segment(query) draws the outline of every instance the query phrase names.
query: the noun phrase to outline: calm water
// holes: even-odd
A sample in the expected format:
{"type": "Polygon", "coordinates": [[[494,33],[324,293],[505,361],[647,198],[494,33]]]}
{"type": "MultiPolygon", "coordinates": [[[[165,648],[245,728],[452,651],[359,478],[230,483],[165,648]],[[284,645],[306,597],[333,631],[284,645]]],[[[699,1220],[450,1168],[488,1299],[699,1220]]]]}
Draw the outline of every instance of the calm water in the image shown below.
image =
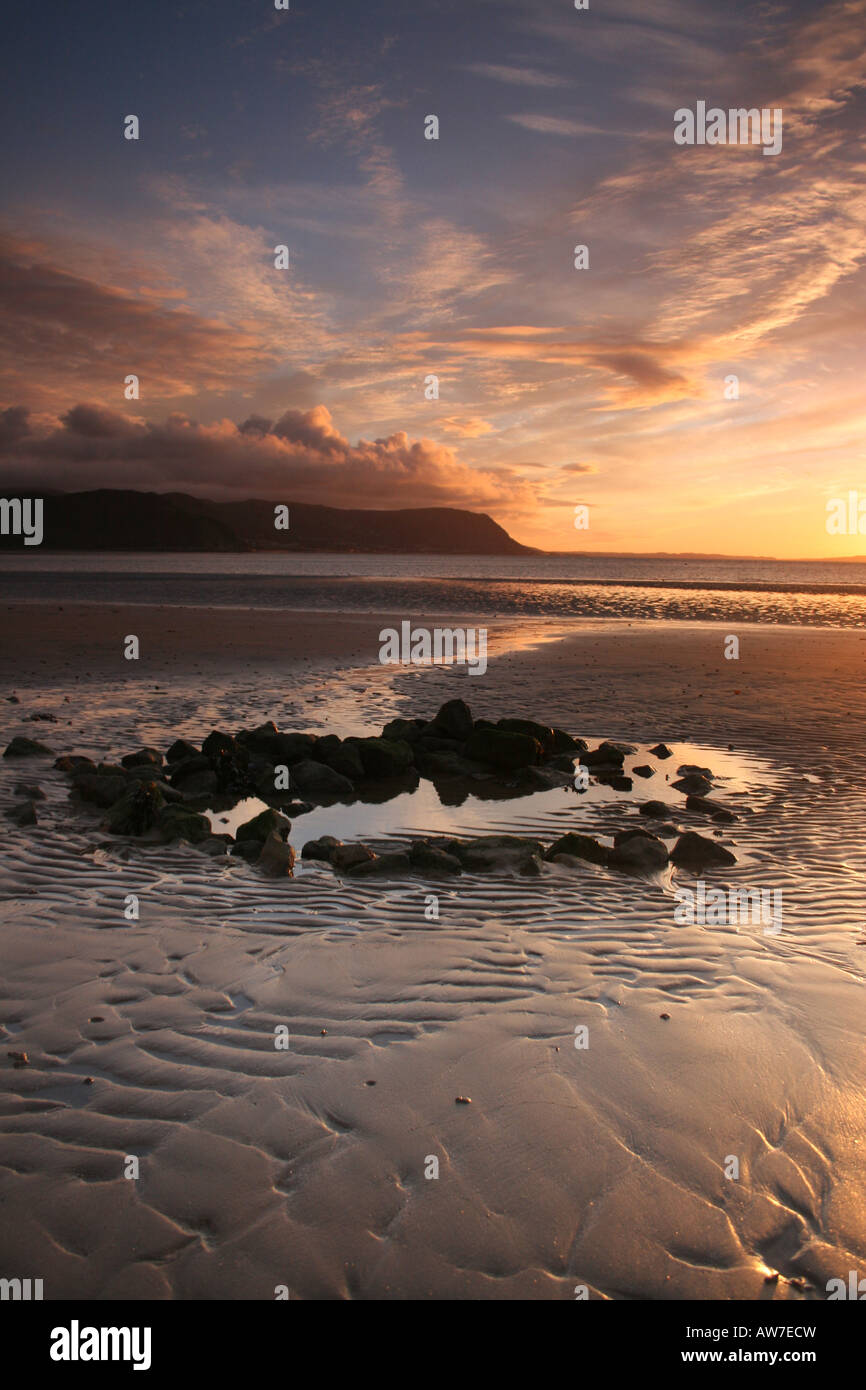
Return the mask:
{"type": "Polygon", "coordinates": [[[849,627],[866,626],[866,563],[715,559],[693,560],[598,556],[485,557],[251,554],[33,554],[22,552],[0,556],[3,597],[8,601],[107,602],[188,606],[253,607],[389,612],[408,617],[426,614],[465,614],[753,622],[849,627]]]}

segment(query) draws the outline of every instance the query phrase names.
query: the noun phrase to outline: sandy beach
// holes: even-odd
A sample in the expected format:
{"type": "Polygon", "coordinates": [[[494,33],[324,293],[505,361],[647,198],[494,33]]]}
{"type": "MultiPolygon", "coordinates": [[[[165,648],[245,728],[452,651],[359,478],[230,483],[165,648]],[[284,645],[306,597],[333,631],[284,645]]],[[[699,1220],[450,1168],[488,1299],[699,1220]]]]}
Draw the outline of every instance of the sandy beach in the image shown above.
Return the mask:
{"type": "MultiPolygon", "coordinates": [[[[491,620],[487,674],[381,666],[378,633],[394,616],[22,603],[1,610],[3,746],[16,734],[110,761],[131,748],[274,720],[280,728],[363,735],[396,716],[428,716],[457,695],[479,716],[541,719],[589,740],[667,741],[686,761],[707,761],[735,791],[742,814],[726,835],[739,863],[719,880],[785,887],[784,930],[675,923],[672,884],[550,864],[537,880],[467,875],[450,882],[347,880],[309,861],[293,880],[267,881],[241,861],[212,862],[190,847],[115,842],[70,804],[68,782],[47,760],[2,760],[0,803],[7,810],[22,779],[42,786],[38,826],[6,829],[0,884],[0,1263],[45,1279],[46,1298],[271,1298],[280,1284],[295,1298],[571,1298],[585,1284],[592,1298],[812,1299],[866,1261],[866,1055],[863,1044],[866,715],[862,701],[866,637],[861,631],[740,626],[740,659],[725,660],[722,625],[491,620]],[[141,660],[123,660],[123,637],[138,634],[141,660]],[[127,894],[140,898],[140,920],[123,919],[127,894]],[[277,1028],[288,1027],[290,1048],[274,1049],[277,1028]],[[123,1176],[132,1155],[140,1176],[123,1176]]],[[[586,807],[572,797],[436,808],[437,825],[515,829],[607,829],[633,821],[650,784],[586,807]]]]}

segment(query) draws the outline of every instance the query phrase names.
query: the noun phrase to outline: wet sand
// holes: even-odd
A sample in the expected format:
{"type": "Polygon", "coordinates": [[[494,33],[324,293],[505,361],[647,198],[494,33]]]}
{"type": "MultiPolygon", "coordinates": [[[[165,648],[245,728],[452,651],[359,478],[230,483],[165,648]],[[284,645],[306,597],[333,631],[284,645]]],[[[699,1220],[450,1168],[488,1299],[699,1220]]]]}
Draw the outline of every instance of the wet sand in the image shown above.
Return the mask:
{"type": "MultiPolygon", "coordinates": [[[[785,929],[773,937],[752,926],[676,926],[670,885],[552,866],[540,879],[339,881],[323,866],[276,884],[239,862],[221,866],[188,848],[124,846],[70,810],[67,782],[46,763],[2,763],[0,804],[7,809],[17,780],[38,780],[47,794],[36,829],[6,828],[0,900],[0,1275],[44,1278],[46,1298],[271,1298],[280,1283],[296,1298],[570,1298],[581,1284],[596,1298],[824,1298],[826,1280],[866,1268],[866,1054],[863,1043],[866,635],[855,631],[740,627],[740,661],[725,661],[721,626],[489,621],[491,661],[486,676],[380,666],[378,632],[393,616],[15,604],[0,613],[0,687],[4,734],[41,738],[54,749],[108,754],[274,718],[281,726],[362,734],[396,715],[428,714],[458,694],[481,716],[541,717],[584,737],[679,742],[742,755],[750,814],[732,829],[740,861],[732,881],[785,886],[785,929]],[[122,638],[140,636],[141,661],[123,661],[122,638]],[[123,920],[126,894],[140,897],[140,921],[123,920]],[[292,1046],[275,1050],[274,1029],[286,1025],[292,1046]],[[25,722],[36,709],[56,714],[58,723],[25,722]],[[26,1049],[31,1065],[16,1068],[6,1052],[26,1049]],[[139,1158],[138,1180],[122,1176],[127,1157],[139,1158]],[[575,1049],[575,1027],[588,1027],[589,1048],[575,1049]]],[[[596,830],[610,811],[571,802],[527,824],[596,830]]],[[[624,824],[651,790],[637,788],[620,802],[624,824]]]]}

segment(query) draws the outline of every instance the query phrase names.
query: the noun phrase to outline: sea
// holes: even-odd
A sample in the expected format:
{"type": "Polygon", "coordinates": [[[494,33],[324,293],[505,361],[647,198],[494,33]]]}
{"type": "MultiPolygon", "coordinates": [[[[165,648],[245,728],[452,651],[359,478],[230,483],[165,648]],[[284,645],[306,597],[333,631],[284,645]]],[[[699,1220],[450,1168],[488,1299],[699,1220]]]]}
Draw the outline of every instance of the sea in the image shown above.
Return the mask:
{"type": "Polygon", "coordinates": [[[408,617],[429,614],[644,620],[781,624],[846,628],[866,626],[866,561],[788,561],[771,559],[650,557],[597,555],[481,556],[243,553],[53,553],[42,551],[0,554],[0,584],[6,602],[70,602],[398,613],[408,617]]]}

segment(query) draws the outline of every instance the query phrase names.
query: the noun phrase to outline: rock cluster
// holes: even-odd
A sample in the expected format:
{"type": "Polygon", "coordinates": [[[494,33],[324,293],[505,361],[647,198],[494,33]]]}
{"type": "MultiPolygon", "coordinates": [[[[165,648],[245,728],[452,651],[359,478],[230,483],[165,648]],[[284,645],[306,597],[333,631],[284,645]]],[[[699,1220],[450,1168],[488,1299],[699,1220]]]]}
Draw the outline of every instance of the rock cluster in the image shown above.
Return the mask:
{"type": "MultiPolygon", "coordinates": [[[[123,755],[118,763],[99,763],[79,755],[63,754],[53,765],[69,776],[75,797],[106,812],[103,824],[109,833],[166,842],[182,839],[213,855],[231,853],[276,876],[292,874],[296,855],[288,840],[293,816],[339,801],[383,801],[417,785],[422,776],[434,781],[444,802],[461,801],[469,788],[478,795],[515,795],[573,783],[576,757],[596,780],[625,791],[632,788],[632,778],[623,775],[624,758],[636,751],[631,745],[605,741],[594,749],[561,729],[524,719],[476,720],[462,699],[445,703],[432,720],[394,719],[376,736],[344,738],[278,730],[273,721],[234,734],[214,729],[199,746],[179,738],[164,752],[147,746],[123,755]],[[214,834],[202,807],[253,796],[269,803],[268,808],[239,828],[235,837],[214,834]]],[[[680,837],[670,854],[661,838],[641,826],[619,831],[610,847],[587,835],[570,831],[548,847],[533,838],[494,834],[470,839],[428,837],[379,855],[363,844],[343,844],[328,835],[304,844],[302,858],[326,861],[339,873],[353,877],[418,872],[429,876],[494,871],[539,874],[544,861],[583,861],[628,872],[655,872],[671,862],[692,869],[735,862],[734,856],[717,843],[691,832],[680,837]]],[[[687,795],[686,807],[722,822],[737,818],[710,798],[712,770],[684,764],[673,786],[687,795]]],[[[20,825],[36,824],[35,800],[42,795],[38,787],[22,783],[15,789],[29,798],[7,813],[20,825]]],[[[32,740],[16,737],[4,751],[7,758],[50,756],[53,751],[32,740]]],[[[649,801],[639,808],[645,817],[665,818],[671,810],[661,801],[649,801]]],[[[658,758],[671,755],[661,743],[652,750],[658,758]]],[[[634,768],[639,776],[652,776],[652,767],[634,768]]],[[[659,825],[661,833],[676,833],[673,826],[659,825]]]]}

